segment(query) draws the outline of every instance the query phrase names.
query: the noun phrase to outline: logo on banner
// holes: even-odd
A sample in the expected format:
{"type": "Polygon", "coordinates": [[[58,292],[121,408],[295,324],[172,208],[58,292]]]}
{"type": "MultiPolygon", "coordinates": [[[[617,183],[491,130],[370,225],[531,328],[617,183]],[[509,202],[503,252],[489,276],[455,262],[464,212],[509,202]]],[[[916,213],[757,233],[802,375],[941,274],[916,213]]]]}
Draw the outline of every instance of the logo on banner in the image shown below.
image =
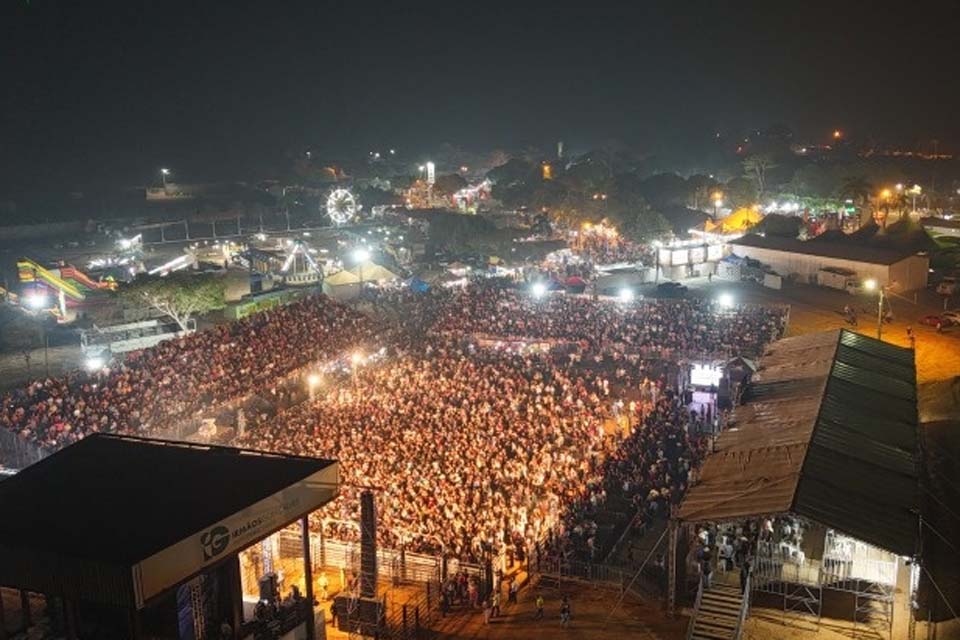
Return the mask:
{"type": "Polygon", "coordinates": [[[200,541],[203,548],[204,556],[205,561],[210,560],[225,551],[229,544],[230,538],[230,531],[226,526],[219,525],[201,535],[200,541]]]}

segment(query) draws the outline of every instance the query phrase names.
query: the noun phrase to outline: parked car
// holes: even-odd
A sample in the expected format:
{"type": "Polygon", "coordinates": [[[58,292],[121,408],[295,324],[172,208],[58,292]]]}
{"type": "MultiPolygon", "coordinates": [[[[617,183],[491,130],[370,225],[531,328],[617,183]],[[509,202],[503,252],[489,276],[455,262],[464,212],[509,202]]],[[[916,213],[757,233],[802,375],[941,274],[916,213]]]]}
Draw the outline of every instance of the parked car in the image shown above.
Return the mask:
{"type": "Polygon", "coordinates": [[[949,321],[953,324],[960,324],[960,310],[951,310],[941,313],[940,317],[949,321]]]}
{"type": "Polygon", "coordinates": [[[924,316],[919,319],[919,324],[929,326],[934,326],[934,327],[943,322],[940,315],[934,314],[930,314],[924,316]]]}

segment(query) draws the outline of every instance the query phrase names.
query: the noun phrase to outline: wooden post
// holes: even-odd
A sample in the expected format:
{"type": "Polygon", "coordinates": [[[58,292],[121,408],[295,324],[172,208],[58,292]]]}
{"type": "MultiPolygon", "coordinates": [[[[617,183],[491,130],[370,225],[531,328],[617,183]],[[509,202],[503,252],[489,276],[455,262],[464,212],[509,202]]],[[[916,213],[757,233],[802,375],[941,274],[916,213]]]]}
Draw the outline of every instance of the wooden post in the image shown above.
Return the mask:
{"type": "Polygon", "coordinates": [[[75,603],[72,599],[63,598],[62,603],[64,614],[64,619],[66,630],[66,635],[68,640],[77,640],[78,636],[77,631],[77,615],[75,603]]]}
{"type": "Polygon", "coordinates": [[[2,589],[0,589],[0,640],[7,640],[7,635],[5,623],[5,614],[2,589]]]}
{"type": "Polygon", "coordinates": [[[23,622],[23,630],[29,629],[32,625],[32,616],[30,608],[30,603],[28,591],[22,590],[20,592],[21,618],[23,622]]]}
{"type": "Polygon", "coordinates": [[[308,604],[309,614],[306,621],[306,634],[307,640],[316,640],[316,634],[314,612],[314,601],[313,582],[308,517],[306,514],[301,520],[301,532],[303,555],[303,567],[305,583],[305,598],[308,604]]]}
{"type": "Polygon", "coordinates": [[[668,563],[667,607],[667,612],[669,617],[674,617],[676,606],[677,572],[678,522],[675,517],[671,517],[669,524],[668,563]]]}

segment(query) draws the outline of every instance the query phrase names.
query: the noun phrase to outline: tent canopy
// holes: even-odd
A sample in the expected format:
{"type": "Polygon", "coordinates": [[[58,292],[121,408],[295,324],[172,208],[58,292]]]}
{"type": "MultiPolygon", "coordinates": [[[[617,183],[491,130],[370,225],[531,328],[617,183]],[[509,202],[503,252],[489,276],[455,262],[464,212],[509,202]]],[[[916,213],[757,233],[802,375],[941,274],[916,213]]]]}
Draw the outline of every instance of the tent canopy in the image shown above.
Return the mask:
{"type": "Polygon", "coordinates": [[[360,283],[360,279],[350,271],[346,270],[342,270],[324,279],[324,284],[331,286],[342,286],[360,283]]]}
{"type": "Polygon", "coordinates": [[[693,522],[736,519],[791,512],[901,555],[912,555],[916,551],[918,490],[918,446],[915,371],[912,352],[844,329],[780,340],[769,348],[744,395],[745,404],[735,410],[730,429],[719,436],[715,453],[707,457],[698,482],[690,489],[680,507],[679,519],[693,522]]]}
{"type": "Polygon", "coordinates": [[[352,272],[358,277],[358,281],[369,282],[376,282],[396,280],[399,277],[391,271],[380,265],[370,261],[367,261],[353,268],[352,272]]]}
{"type": "Polygon", "coordinates": [[[726,234],[743,232],[762,221],[764,217],[762,213],[754,209],[744,207],[735,211],[728,216],[716,222],[709,220],[705,221],[705,232],[710,233],[726,234]]]}

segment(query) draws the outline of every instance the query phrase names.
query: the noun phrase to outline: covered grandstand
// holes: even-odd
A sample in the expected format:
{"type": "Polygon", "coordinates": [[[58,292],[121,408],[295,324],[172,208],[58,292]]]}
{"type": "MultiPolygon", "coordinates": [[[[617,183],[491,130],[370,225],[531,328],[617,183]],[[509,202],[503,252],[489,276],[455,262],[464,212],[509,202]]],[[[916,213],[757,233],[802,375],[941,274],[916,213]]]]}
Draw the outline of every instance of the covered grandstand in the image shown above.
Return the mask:
{"type": "Polygon", "coordinates": [[[909,607],[920,575],[914,559],[920,557],[920,458],[914,352],[843,329],[780,340],[769,347],[732,417],[729,429],[721,434],[671,524],[671,606],[676,592],[677,571],[684,572],[688,550],[695,552],[695,544],[682,544],[681,539],[693,540],[696,529],[709,526],[757,530],[751,586],[757,604],[781,607],[784,614],[805,614],[813,618],[842,616],[879,637],[899,637],[894,628],[911,622],[909,607]],[[838,602],[849,611],[837,613],[838,602]]]}

